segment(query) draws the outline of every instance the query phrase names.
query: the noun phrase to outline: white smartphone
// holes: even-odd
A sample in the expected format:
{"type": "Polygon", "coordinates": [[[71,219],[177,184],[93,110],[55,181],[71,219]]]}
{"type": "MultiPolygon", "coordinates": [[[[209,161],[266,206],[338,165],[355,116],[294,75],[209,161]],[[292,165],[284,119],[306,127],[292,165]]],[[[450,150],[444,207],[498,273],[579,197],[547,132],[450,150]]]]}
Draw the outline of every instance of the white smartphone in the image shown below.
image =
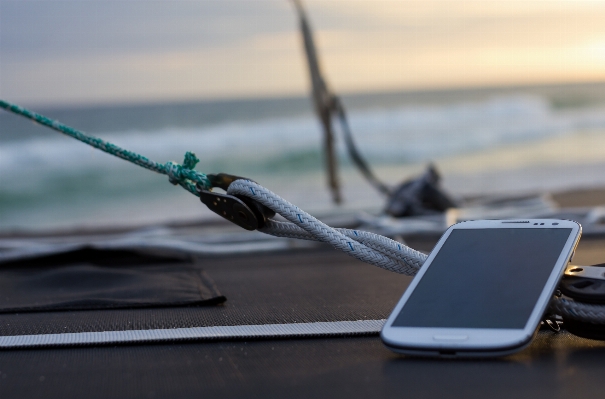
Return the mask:
{"type": "Polygon", "coordinates": [[[521,350],[531,342],[567,264],[571,260],[581,234],[581,226],[574,221],[545,219],[525,219],[521,220],[485,220],[464,222],[451,226],[443,235],[407,289],[382,328],[381,337],[386,346],[399,353],[424,356],[461,357],[501,356],[521,350]]]}

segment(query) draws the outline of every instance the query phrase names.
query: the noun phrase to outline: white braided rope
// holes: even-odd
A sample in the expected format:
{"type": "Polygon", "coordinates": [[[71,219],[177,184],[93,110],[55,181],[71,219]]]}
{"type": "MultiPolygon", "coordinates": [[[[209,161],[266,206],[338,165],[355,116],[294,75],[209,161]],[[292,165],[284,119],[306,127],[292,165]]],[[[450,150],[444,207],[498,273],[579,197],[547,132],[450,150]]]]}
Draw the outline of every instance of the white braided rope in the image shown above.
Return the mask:
{"type": "Polygon", "coordinates": [[[550,307],[550,311],[553,313],[576,320],[596,324],[605,324],[605,306],[601,305],[578,302],[564,298],[556,298],[556,297],[551,300],[550,307]]]}
{"type": "MultiPolygon", "coordinates": [[[[420,268],[428,256],[403,244],[383,236],[365,231],[342,228],[334,228],[334,230],[387,256],[391,258],[405,263],[410,266],[416,271],[420,268]]],[[[274,236],[318,241],[316,237],[296,225],[292,223],[269,220],[259,231],[274,236]]]]}
{"type": "MultiPolygon", "coordinates": [[[[242,179],[232,182],[226,192],[231,195],[241,195],[246,196],[266,206],[314,237],[316,240],[330,244],[334,247],[360,260],[377,266],[390,271],[413,276],[426,258],[425,255],[410,249],[407,257],[412,257],[416,253],[421,255],[415,261],[408,264],[405,260],[401,260],[397,257],[393,258],[378,250],[371,248],[360,242],[328,226],[269,190],[251,181],[242,179]]],[[[283,232],[291,229],[283,226],[278,229],[283,232]]],[[[292,237],[301,238],[299,234],[294,231],[292,237]]],[[[274,228],[278,224],[272,224],[274,228]]]]}
{"type": "MultiPolygon", "coordinates": [[[[333,229],[272,192],[254,182],[244,179],[233,181],[226,192],[231,195],[243,195],[259,202],[287,219],[290,223],[269,220],[264,227],[258,230],[264,233],[276,236],[319,241],[331,244],[335,248],[340,250],[360,260],[387,270],[411,276],[415,275],[427,258],[426,255],[388,238],[372,233],[348,229],[333,229]]],[[[605,306],[581,303],[568,299],[555,297],[551,300],[549,311],[559,315],[581,321],[597,324],[605,324],[605,306]]]]}

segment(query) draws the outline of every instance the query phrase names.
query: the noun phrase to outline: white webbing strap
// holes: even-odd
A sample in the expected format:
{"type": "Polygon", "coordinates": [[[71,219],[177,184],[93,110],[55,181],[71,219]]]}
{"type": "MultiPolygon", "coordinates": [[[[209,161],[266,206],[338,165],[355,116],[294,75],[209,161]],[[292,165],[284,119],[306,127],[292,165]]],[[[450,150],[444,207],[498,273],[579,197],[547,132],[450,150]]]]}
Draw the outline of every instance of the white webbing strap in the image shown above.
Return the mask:
{"type": "Polygon", "coordinates": [[[379,333],[385,321],[386,320],[365,320],[305,323],[224,326],[136,330],[68,333],[25,335],[0,336],[0,348],[14,348],[27,347],[81,345],[131,343],[191,340],[259,339],[264,338],[290,338],[372,335],[379,333]]]}

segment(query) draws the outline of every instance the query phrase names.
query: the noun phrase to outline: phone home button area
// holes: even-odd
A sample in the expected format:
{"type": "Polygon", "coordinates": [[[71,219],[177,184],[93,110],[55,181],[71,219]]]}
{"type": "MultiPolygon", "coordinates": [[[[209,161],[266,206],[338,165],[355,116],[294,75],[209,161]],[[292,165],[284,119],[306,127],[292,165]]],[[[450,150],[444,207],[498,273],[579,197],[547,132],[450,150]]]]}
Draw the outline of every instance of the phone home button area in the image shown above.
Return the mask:
{"type": "Polygon", "coordinates": [[[443,334],[441,335],[435,335],[434,334],[433,339],[437,341],[456,342],[464,341],[468,339],[468,335],[447,335],[443,334]]]}

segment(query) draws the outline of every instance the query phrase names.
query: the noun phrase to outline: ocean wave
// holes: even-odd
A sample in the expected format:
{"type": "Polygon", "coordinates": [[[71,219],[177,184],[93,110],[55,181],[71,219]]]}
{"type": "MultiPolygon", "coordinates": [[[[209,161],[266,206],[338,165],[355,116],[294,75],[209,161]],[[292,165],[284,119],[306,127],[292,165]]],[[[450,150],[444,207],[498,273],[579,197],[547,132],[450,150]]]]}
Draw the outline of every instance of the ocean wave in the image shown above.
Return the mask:
{"type": "MultiPolygon", "coordinates": [[[[553,109],[544,97],[520,96],[495,97],[487,101],[436,105],[423,105],[359,110],[350,114],[350,123],[360,150],[374,166],[413,165],[452,156],[475,153],[508,145],[561,136],[584,130],[605,128],[605,108],[596,106],[570,109],[553,109]]],[[[288,179],[322,175],[323,164],[321,127],[312,115],[248,122],[230,122],[197,128],[166,128],[153,131],[128,130],[95,134],[100,137],[123,147],[140,153],[158,162],[181,161],[185,151],[194,151],[201,160],[196,170],[207,172],[227,172],[273,183],[275,191],[288,179]]],[[[5,217],[14,210],[34,207],[50,201],[59,208],[75,201],[90,202],[102,208],[104,203],[127,198],[136,202],[156,201],[170,191],[158,183],[157,176],[50,130],[47,136],[7,142],[0,145],[0,213],[5,217]]],[[[344,169],[350,168],[340,136],[337,147],[344,169]]]]}
{"type": "MultiPolygon", "coordinates": [[[[486,102],[423,106],[409,106],[387,109],[366,110],[350,114],[350,123],[361,152],[373,163],[392,164],[418,162],[490,148],[512,143],[544,138],[584,129],[605,127],[605,108],[558,111],[551,109],[547,101],[539,97],[527,96],[511,96],[492,99],[486,102]]],[[[303,117],[276,119],[250,123],[226,123],[212,127],[189,129],[165,129],[154,131],[140,131],[106,132],[98,136],[123,147],[143,154],[159,162],[180,161],[185,151],[194,151],[201,160],[199,169],[215,171],[219,168],[264,170],[287,169],[315,169],[320,161],[322,137],[320,127],[312,116],[303,117]]],[[[101,169],[111,170],[128,168],[124,162],[100,153],[76,141],[49,130],[48,137],[4,143],[0,149],[0,168],[8,174],[26,174],[28,178],[56,174],[84,174],[101,169]]],[[[339,139],[338,152],[344,158],[344,149],[339,139]]]]}

